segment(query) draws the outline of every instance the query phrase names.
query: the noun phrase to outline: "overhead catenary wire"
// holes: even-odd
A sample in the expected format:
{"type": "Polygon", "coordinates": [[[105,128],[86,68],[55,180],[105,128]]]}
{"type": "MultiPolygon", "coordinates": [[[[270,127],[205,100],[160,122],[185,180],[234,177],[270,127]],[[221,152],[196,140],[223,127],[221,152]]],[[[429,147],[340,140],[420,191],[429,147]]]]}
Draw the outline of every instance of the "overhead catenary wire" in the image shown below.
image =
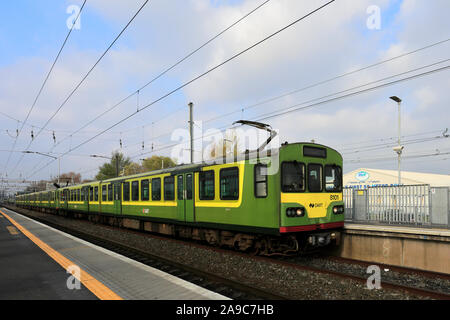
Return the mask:
{"type": "MultiPolygon", "coordinates": [[[[361,71],[393,61],[400,58],[405,57],[418,52],[443,44],[449,42],[450,38],[448,38],[443,40],[429,44],[411,51],[407,52],[401,54],[372,64],[364,67],[360,68],[354,70],[307,86],[275,97],[270,98],[235,111],[211,118],[203,122],[206,123],[228,116],[237,112],[260,106],[265,104],[299,92],[327,83],[340,78],[354,74],[361,71]]],[[[103,113],[99,116],[88,123],[78,130],[73,133],[74,134],[78,132],[111,110],[118,105],[118,104],[103,113]]],[[[155,137],[154,138],[152,134],[152,140],[167,136],[171,134],[171,132],[168,132],[155,137]]],[[[161,121],[169,116],[174,113],[169,114],[160,119],[152,122],[152,126],[156,123],[161,121]]],[[[64,141],[68,136],[54,146],[55,147],[60,143],[64,141]]],[[[174,111],[177,112],[184,109],[184,107],[174,111]]],[[[135,128],[128,130],[124,132],[127,132],[131,131],[137,128],[135,128]]],[[[142,143],[138,143],[130,147],[138,145],[142,143]]],[[[130,95],[127,99],[133,95],[130,95]]],[[[122,103],[124,100],[118,103],[122,103]]],[[[127,148],[131,146],[127,146],[127,148]]]]}
{"type": "MultiPolygon", "coordinates": [[[[437,72],[441,72],[449,69],[450,66],[443,67],[424,72],[400,79],[369,88],[332,98],[322,101],[311,104],[301,108],[297,108],[293,110],[289,110],[289,113],[307,109],[311,108],[332,102],[362,94],[389,86],[408,81],[421,77],[426,76],[433,74],[437,72]]],[[[153,151],[161,151],[175,146],[180,143],[174,143],[153,151]]],[[[235,128],[235,127],[224,126],[219,128],[220,132],[235,128]]],[[[286,111],[280,112],[282,113],[272,115],[269,117],[275,117],[286,113],[286,111]]],[[[195,140],[202,139],[215,134],[210,134],[199,138],[193,139],[195,140]]],[[[325,97],[331,96],[339,94],[339,92],[331,95],[327,95],[321,98],[316,99],[314,100],[319,100],[325,97]]],[[[260,118],[256,117],[251,120],[260,121],[260,118]]],[[[138,156],[143,155],[141,154],[135,156],[131,156],[131,160],[138,156]]],[[[153,152],[147,152],[143,154],[148,154],[153,152]]],[[[350,89],[344,90],[344,92],[350,90],[350,89]]],[[[359,86],[357,87],[367,86],[366,85],[359,86]]],[[[287,108],[288,109],[292,108],[292,106],[287,108]]],[[[304,103],[298,104],[303,105],[304,103]]],[[[391,76],[387,78],[391,78],[391,76]]],[[[382,80],[378,80],[377,82],[382,80]]]]}
{"type": "MultiPolygon", "coordinates": [[[[337,149],[338,150],[344,155],[369,152],[388,148],[397,146],[398,144],[395,142],[391,142],[393,143],[389,143],[378,145],[362,147],[357,150],[351,151],[345,151],[337,149]]],[[[434,136],[436,137],[431,137],[419,139],[415,139],[402,141],[402,145],[407,145],[421,143],[433,141],[438,140],[442,140],[446,138],[442,136],[434,136]]]]}
{"type": "Polygon", "coordinates": [[[450,40],[448,37],[447,39],[436,42],[414,50],[374,63],[370,65],[347,72],[318,82],[313,84],[308,85],[298,89],[267,99],[245,107],[237,109],[229,113],[216,117],[211,118],[203,122],[205,123],[210,122],[215,120],[221,118],[246,110],[269,103],[294,94],[316,87],[353,74],[376,67],[389,62],[402,58],[421,51],[446,43],[450,40]]]}
{"type": "MultiPolygon", "coordinates": [[[[308,85],[304,87],[267,99],[230,112],[207,119],[202,123],[208,123],[214,121],[218,119],[224,118],[236,113],[256,107],[278,100],[287,96],[301,92],[318,86],[356,73],[393,61],[427,49],[446,43],[450,40],[448,37],[447,39],[436,42],[430,44],[414,50],[386,59],[358,69],[323,80],[313,84],[308,85]]],[[[170,135],[172,132],[167,132],[155,137],[155,139],[170,135]]]]}
{"type": "MultiPolygon", "coordinates": [[[[72,32],[75,25],[78,20],[85,5],[88,0],[84,0],[84,1],[78,13],[78,14],[74,20],[72,25],[56,57],[53,62],[53,63],[44,80],[34,100],[30,109],[29,110],[25,119],[22,123],[22,125],[18,132],[17,136],[13,144],[12,150],[14,150],[18,139],[24,127],[40,96],[59,58],[72,32]]],[[[7,160],[4,171],[6,172],[10,159],[12,153],[10,153],[7,160]]]]}
{"type": "MultiPolygon", "coordinates": [[[[379,162],[397,160],[397,157],[384,157],[386,158],[381,158],[361,159],[353,159],[345,160],[343,161],[349,163],[370,162],[379,162]]],[[[407,156],[402,156],[402,160],[422,158],[429,157],[434,157],[438,156],[449,155],[450,153],[450,152],[446,152],[442,153],[440,152],[436,152],[434,153],[417,155],[407,156]]]]}
{"type": "MultiPolygon", "coordinates": [[[[195,49],[179,60],[170,66],[139,88],[100,114],[72,133],[72,135],[77,133],[102,117],[113,110],[132,97],[137,94],[141,91],[179,65],[212,42],[226,32],[235,26],[255,12],[266,4],[272,0],[267,0],[260,4],[256,7],[223,30],[208,40],[199,47],[195,49]]],[[[176,112],[183,109],[180,108],[174,112],[176,112]]],[[[61,143],[64,141],[62,139],[61,143]]],[[[139,111],[139,108],[136,110],[139,111]]]]}
{"type": "MultiPolygon", "coordinates": [[[[376,86],[347,94],[336,97],[325,101],[312,104],[302,107],[296,107],[305,103],[297,104],[285,109],[284,111],[275,113],[275,114],[264,116],[255,120],[257,121],[268,120],[266,119],[282,116],[294,112],[311,108],[323,104],[332,102],[350,97],[382,88],[393,85],[399,83],[412,80],[419,77],[430,75],[434,73],[448,70],[450,67],[448,64],[447,66],[438,68],[411,76],[401,79],[396,80],[376,86]],[[291,110],[285,110],[287,109],[293,109],[291,110]]],[[[401,74],[396,75],[384,79],[396,77],[401,74]]],[[[416,70],[424,68],[424,66],[420,68],[414,70],[416,70]]],[[[431,66],[431,65],[425,66],[425,68],[431,66]]],[[[442,63],[441,61],[437,63],[442,63]]],[[[378,80],[374,82],[379,82],[378,80]]]]}
{"type": "MultiPolygon", "coordinates": [[[[226,32],[248,17],[269,2],[271,0],[267,0],[262,3],[249,12],[233,23],[216,35],[204,43],[199,47],[192,51],[187,55],[166,69],[137,90],[127,96],[111,107],[89,121],[80,128],[75,131],[71,134],[62,139],[55,144],[53,146],[50,152],[54,150],[57,146],[82,130],[102,117],[116,108],[139,92],[147,87],[152,83],[186,60],[190,57],[226,32]]],[[[152,125],[157,122],[161,121],[162,119],[152,122],[152,125]]],[[[175,113],[183,109],[181,108],[175,111],[175,113]]],[[[167,115],[164,117],[168,117],[171,113],[167,115]]],[[[41,164],[39,162],[37,165],[41,164]]],[[[139,108],[136,109],[139,111],[139,108]]]]}
{"type": "Polygon", "coordinates": [[[252,45],[234,55],[197,76],[174,89],[164,95],[160,97],[124,118],[117,122],[100,133],[85,141],[73,148],[69,149],[66,154],[88,143],[104,133],[124,122],[138,113],[161,101],[176,92],[184,88],[194,82],[207,75],[217,69],[249,51],[293,26],[333,3],[337,0],[331,0],[301,17],[295,20],[287,25],[258,41],[252,45]]]}
{"type": "MultiPolygon", "coordinates": [[[[294,108],[301,105],[305,105],[307,106],[288,111],[290,112],[309,109],[323,104],[346,98],[368,92],[374,90],[406,81],[412,80],[418,77],[429,75],[433,73],[443,71],[449,68],[449,66],[432,70],[394,81],[370,88],[354,92],[349,94],[343,95],[323,101],[324,99],[338,95],[346,92],[353,91],[360,88],[368,86],[368,85],[377,83],[405,74],[409,73],[429,67],[450,60],[450,58],[442,61],[417,68],[390,76],[374,81],[361,85],[357,86],[341,91],[330,94],[317,98],[307,101],[295,104],[286,108],[281,109],[283,115],[288,110],[294,108]],[[315,103],[311,103],[311,102],[319,101],[315,103]]],[[[260,115],[251,119],[255,121],[260,121],[268,118],[275,117],[282,114],[278,110],[278,114],[273,112],[270,113],[270,117],[266,114],[262,116],[260,115]]],[[[230,126],[223,126],[218,129],[230,129],[230,126]]],[[[171,147],[178,144],[171,144],[170,147],[171,147]]],[[[202,138],[208,137],[207,135],[202,138]]]]}
{"type": "MultiPolygon", "coordinates": [[[[96,67],[109,51],[117,41],[127,29],[139,14],[147,4],[151,0],[145,0],[144,2],[133,16],[114,39],[107,48],[97,60],[94,64],[70,93],[63,102],[46,122],[42,128],[38,132],[35,136],[35,139],[31,140],[29,144],[26,149],[30,147],[33,142],[40,134],[65,105],[84,82],[89,76],[96,67]]],[[[16,167],[11,171],[14,172],[17,167],[20,163],[23,158],[23,157],[17,162],[16,167]]]]}

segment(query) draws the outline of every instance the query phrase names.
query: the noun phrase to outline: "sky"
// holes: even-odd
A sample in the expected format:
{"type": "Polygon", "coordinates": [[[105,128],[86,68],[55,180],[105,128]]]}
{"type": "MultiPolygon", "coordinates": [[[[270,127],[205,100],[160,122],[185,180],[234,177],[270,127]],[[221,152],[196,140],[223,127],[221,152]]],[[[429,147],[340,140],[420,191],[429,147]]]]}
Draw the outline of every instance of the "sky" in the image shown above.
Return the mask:
{"type": "MultiPolygon", "coordinates": [[[[256,120],[267,114],[273,114],[295,105],[306,108],[263,120],[279,132],[279,142],[314,141],[334,148],[344,155],[344,173],[358,168],[397,169],[397,158],[392,148],[398,142],[398,105],[388,98],[395,95],[401,98],[401,133],[404,146],[402,170],[446,174],[450,174],[450,138],[446,138],[445,129],[450,127],[449,106],[450,77],[448,69],[339,99],[333,98],[448,66],[450,47],[450,20],[445,16],[450,6],[446,0],[421,1],[417,0],[338,0],[181,89],[153,104],[156,100],[327,2],[321,1],[272,0],[142,90],[136,91],[168,68],[261,4],[264,0],[150,0],[100,62],[41,133],[37,134],[145,1],[88,0],[81,14],[80,28],[73,30],[37,102],[17,139],[16,132],[20,129],[69,30],[73,6],[82,6],[79,0],[20,0],[4,3],[0,18],[0,176],[12,179],[38,180],[58,176],[58,160],[38,154],[25,154],[21,151],[41,152],[56,158],[65,153],[60,162],[60,173],[72,171],[81,173],[83,179],[92,178],[106,159],[89,157],[93,154],[107,156],[117,149],[136,161],[155,154],[174,156],[173,139],[188,132],[188,103],[193,102],[197,138],[213,129],[231,127],[233,122],[241,119],[256,120]],[[342,77],[336,77],[433,44],[442,43],[342,77]],[[87,123],[133,93],[129,99],[79,131],[87,123]],[[150,103],[150,106],[98,136],[103,131],[150,103]]],[[[201,142],[196,140],[196,160],[201,160],[201,142]]],[[[177,159],[179,163],[187,160],[180,155],[177,159]]]]}

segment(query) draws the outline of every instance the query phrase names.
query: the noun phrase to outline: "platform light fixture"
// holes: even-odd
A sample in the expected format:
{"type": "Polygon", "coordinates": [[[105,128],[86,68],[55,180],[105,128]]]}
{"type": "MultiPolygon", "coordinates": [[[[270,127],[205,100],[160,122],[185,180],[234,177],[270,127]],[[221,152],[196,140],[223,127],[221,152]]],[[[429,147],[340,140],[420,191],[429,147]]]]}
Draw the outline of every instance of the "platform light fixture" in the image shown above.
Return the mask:
{"type": "Polygon", "coordinates": [[[390,99],[396,102],[397,102],[398,106],[398,146],[397,146],[393,148],[394,152],[396,152],[398,156],[398,184],[400,187],[401,183],[401,155],[403,151],[404,147],[404,146],[401,145],[401,104],[402,100],[399,97],[395,96],[391,96],[390,99]]]}

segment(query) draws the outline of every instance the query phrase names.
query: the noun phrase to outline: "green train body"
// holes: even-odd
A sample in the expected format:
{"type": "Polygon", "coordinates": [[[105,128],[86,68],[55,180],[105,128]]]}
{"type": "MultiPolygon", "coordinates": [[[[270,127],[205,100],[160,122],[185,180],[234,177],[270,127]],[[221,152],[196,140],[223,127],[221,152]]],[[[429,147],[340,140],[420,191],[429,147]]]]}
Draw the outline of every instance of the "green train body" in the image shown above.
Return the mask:
{"type": "Polygon", "coordinates": [[[242,250],[256,249],[265,254],[291,252],[329,244],[337,235],[344,222],[344,207],[342,191],[342,157],[337,151],[325,146],[309,143],[284,144],[277,150],[271,150],[269,156],[260,158],[258,154],[248,154],[227,163],[200,164],[186,165],[135,175],[94,182],[48,191],[16,196],[16,206],[35,208],[47,211],[80,216],[85,215],[90,219],[137,229],[202,240],[215,244],[232,246],[242,250]],[[268,165],[263,164],[270,159],[274,162],[268,165]]]}

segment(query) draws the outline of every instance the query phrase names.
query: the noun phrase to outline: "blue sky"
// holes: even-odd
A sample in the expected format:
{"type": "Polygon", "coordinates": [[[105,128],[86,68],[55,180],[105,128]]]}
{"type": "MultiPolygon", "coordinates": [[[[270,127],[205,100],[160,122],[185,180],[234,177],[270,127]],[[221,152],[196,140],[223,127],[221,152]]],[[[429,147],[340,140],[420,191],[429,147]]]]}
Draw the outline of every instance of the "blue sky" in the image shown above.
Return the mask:
{"type": "MultiPolygon", "coordinates": [[[[108,154],[117,147],[120,137],[126,144],[125,152],[128,156],[138,154],[143,137],[147,146],[153,144],[163,146],[170,142],[170,135],[161,140],[153,139],[156,135],[187,127],[187,111],[178,111],[190,101],[196,102],[195,117],[200,121],[298,88],[444,39],[450,35],[450,24],[444,14],[449,7],[444,0],[438,0],[427,6],[416,0],[384,0],[355,2],[348,0],[335,3],[328,8],[290,29],[127,121],[74,153],[81,156],[68,156],[63,163],[63,171],[82,171],[93,168],[85,177],[89,177],[101,163],[82,156],[94,153],[108,154]],[[381,9],[381,30],[369,30],[366,26],[366,7],[377,4],[381,9]]],[[[262,2],[255,0],[183,0],[171,2],[152,0],[47,129],[56,131],[59,140],[135,90],[262,2]]],[[[405,100],[403,129],[405,134],[414,134],[446,128],[449,119],[440,115],[448,98],[449,78],[442,74],[396,86],[285,118],[270,120],[273,126],[279,128],[282,139],[294,141],[313,139],[329,145],[346,145],[359,141],[396,136],[395,111],[386,97],[396,94],[405,100]],[[334,118],[343,123],[338,134],[324,124],[334,118]],[[308,119],[303,129],[297,125],[302,119],[308,119]]],[[[0,72],[4,80],[0,85],[0,111],[23,120],[68,31],[66,8],[72,4],[81,4],[80,0],[69,1],[47,0],[37,1],[6,1],[0,14],[0,72]]],[[[42,125],[59,105],[114,38],[143,1],[89,0],[81,18],[81,30],[74,30],[49,82],[29,120],[29,124],[42,125]]],[[[291,0],[273,0],[257,12],[140,93],[140,105],[145,105],[236,53],[323,3],[323,1],[299,2],[291,0]]],[[[379,67],[292,96],[243,113],[250,118],[266,112],[410,69],[448,57],[449,44],[379,67]]],[[[51,133],[46,132],[33,143],[32,150],[62,152],[109,126],[137,108],[134,97],[75,137],[53,149],[51,133]]],[[[404,164],[409,171],[439,172],[450,166],[444,160],[432,164],[404,164]]],[[[12,175],[29,175],[36,162],[42,162],[40,157],[27,156],[12,175]]],[[[359,165],[391,170],[396,164],[395,160],[381,163],[348,163],[348,172],[359,165]]],[[[448,143],[438,141],[426,147],[422,145],[408,147],[412,154],[427,150],[448,148],[448,143]]],[[[26,126],[15,149],[22,150],[28,145],[31,127],[26,126]]],[[[18,124],[0,115],[0,125],[12,133],[18,124]]],[[[1,131],[0,146],[3,151],[12,148],[12,139],[1,131]]],[[[55,174],[55,164],[35,175],[33,179],[42,179],[55,174]]],[[[236,114],[213,123],[216,127],[228,125],[242,116],[236,114]]],[[[0,152],[0,173],[4,174],[8,153],[0,152]]],[[[391,156],[391,149],[377,151],[373,156],[391,156]]],[[[11,162],[16,163],[20,155],[12,154],[11,162]]],[[[370,155],[360,154],[362,160],[370,155]]],[[[349,159],[356,159],[351,153],[349,159]]]]}

